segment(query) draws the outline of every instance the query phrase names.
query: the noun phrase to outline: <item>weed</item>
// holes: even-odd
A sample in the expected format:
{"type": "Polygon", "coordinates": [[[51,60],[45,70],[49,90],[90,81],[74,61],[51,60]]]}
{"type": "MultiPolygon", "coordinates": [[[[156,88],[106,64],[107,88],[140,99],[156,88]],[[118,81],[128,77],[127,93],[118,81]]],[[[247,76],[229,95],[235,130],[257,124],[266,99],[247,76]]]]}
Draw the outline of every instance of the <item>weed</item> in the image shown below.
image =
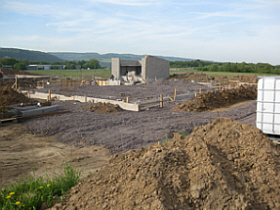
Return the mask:
{"type": "Polygon", "coordinates": [[[185,138],[187,135],[185,131],[179,131],[177,132],[185,138]]]}
{"type": "Polygon", "coordinates": [[[19,181],[9,187],[5,187],[1,190],[0,195],[0,209],[3,210],[26,209],[30,209],[34,210],[36,209],[40,209],[43,203],[46,203],[49,208],[55,202],[63,199],[63,195],[68,191],[69,191],[72,186],[77,185],[80,181],[80,173],[79,169],[74,168],[68,163],[64,161],[62,165],[63,169],[63,174],[59,175],[57,173],[54,178],[50,179],[48,175],[45,180],[43,177],[36,178],[35,175],[30,175],[26,181],[19,181]]]}
{"type": "Polygon", "coordinates": [[[168,138],[168,137],[166,133],[164,138],[164,135],[163,138],[161,142],[161,144],[165,144],[171,140],[168,138]]]}

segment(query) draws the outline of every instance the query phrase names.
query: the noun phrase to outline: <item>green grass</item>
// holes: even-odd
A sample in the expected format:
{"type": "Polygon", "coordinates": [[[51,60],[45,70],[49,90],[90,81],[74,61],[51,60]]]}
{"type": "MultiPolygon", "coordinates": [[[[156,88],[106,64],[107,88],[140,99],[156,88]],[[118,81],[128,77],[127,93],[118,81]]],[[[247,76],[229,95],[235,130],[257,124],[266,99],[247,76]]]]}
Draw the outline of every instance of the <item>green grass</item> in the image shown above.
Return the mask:
{"type": "Polygon", "coordinates": [[[48,75],[55,75],[64,78],[70,78],[83,79],[81,78],[87,79],[91,79],[94,77],[102,78],[105,79],[109,78],[111,74],[111,70],[109,69],[101,69],[83,70],[78,70],[74,69],[70,70],[66,69],[68,70],[28,70],[28,72],[37,74],[48,75]]]}
{"type": "Polygon", "coordinates": [[[164,145],[165,144],[171,140],[172,139],[169,139],[167,134],[165,134],[165,137],[164,135],[160,143],[164,145]]]}
{"type": "Polygon", "coordinates": [[[29,179],[25,181],[20,181],[14,184],[9,187],[5,187],[1,190],[0,197],[0,210],[11,210],[22,209],[31,210],[40,209],[43,204],[46,203],[48,207],[52,207],[53,203],[59,201],[63,199],[63,195],[71,189],[71,187],[77,185],[80,181],[80,171],[74,168],[68,163],[64,162],[63,167],[64,173],[60,175],[56,174],[54,178],[50,179],[48,175],[46,178],[41,177],[37,178],[30,175],[29,179]]]}

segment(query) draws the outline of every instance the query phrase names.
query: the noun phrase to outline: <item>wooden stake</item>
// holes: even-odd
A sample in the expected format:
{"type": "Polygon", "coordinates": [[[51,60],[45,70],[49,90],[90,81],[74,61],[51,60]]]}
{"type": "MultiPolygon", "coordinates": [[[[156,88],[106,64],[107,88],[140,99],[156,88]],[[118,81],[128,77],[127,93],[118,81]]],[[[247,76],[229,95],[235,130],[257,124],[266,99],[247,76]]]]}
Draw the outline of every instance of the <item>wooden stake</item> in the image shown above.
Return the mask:
{"type": "Polygon", "coordinates": [[[76,97],[72,96],[72,100],[75,100],[75,98],[76,97]]]}
{"type": "Polygon", "coordinates": [[[177,90],[175,87],[174,94],[174,102],[176,100],[177,90]]]}
{"type": "Polygon", "coordinates": [[[127,103],[129,103],[129,97],[127,97],[126,102],[127,103]]]}
{"type": "Polygon", "coordinates": [[[160,108],[163,108],[163,96],[164,95],[160,94],[160,108]]]}
{"type": "Polygon", "coordinates": [[[18,84],[17,86],[18,80],[17,75],[15,78],[15,85],[16,91],[18,88],[18,84]]]}
{"type": "Polygon", "coordinates": [[[47,101],[51,101],[51,90],[49,88],[49,93],[47,101]]]}
{"type": "Polygon", "coordinates": [[[201,94],[201,89],[200,87],[199,94],[201,94]]]}
{"type": "Polygon", "coordinates": [[[85,96],[85,102],[87,102],[87,96],[85,96]]]}

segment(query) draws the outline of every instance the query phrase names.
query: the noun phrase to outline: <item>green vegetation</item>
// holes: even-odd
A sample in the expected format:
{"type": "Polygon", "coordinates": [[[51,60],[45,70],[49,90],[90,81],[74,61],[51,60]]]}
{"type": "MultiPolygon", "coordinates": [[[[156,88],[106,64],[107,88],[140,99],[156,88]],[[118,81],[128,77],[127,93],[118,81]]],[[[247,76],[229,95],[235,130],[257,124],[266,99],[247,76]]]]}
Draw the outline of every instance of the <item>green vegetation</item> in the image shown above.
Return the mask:
{"type": "Polygon", "coordinates": [[[111,74],[111,70],[109,69],[104,69],[84,70],[69,69],[65,70],[28,70],[27,72],[38,74],[47,75],[56,75],[60,77],[67,78],[72,78],[83,79],[81,78],[88,79],[92,79],[92,77],[100,77],[105,79],[109,78],[111,74]]]}
{"type": "Polygon", "coordinates": [[[163,138],[160,143],[164,145],[165,144],[171,140],[172,139],[169,139],[167,134],[166,133],[164,137],[163,135],[163,138]]]}
{"type": "Polygon", "coordinates": [[[65,194],[67,192],[72,188],[70,187],[77,185],[80,181],[80,171],[74,168],[70,165],[64,162],[63,166],[64,170],[64,174],[60,175],[57,175],[52,179],[48,177],[45,179],[42,177],[36,178],[30,175],[29,179],[26,181],[21,181],[16,183],[9,187],[6,187],[1,190],[0,199],[0,210],[26,209],[30,209],[34,210],[36,209],[40,209],[43,204],[46,203],[48,207],[52,206],[54,202],[61,200],[65,194]]]}
{"type": "MultiPolygon", "coordinates": [[[[65,69],[90,69],[97,69],[101,68],[101,67],[98,60],[94,59],[87,61],[81,60],[83,61],[56,61],[52,63],[45,61],[29,61],[25,59],[24,60],[7,57],[4,57],[0,59],[0,66],[4,66],[8,65],[9,66],[13,66],[14,69],[21,70],[26,70],[28,65],[35,64],[52,64],[51,69],[61,69],[62,64],[64,67],[65,65],[65,69]]],[[[44,67],[38,67],[41,68],[42,68],[42,71],[44,67]]]]}
{"type": "Polygon", "coordinates": [[[267,63],[259,63],[255,64],[249,63],[242,62],[244,63],[220,63],[196,60],[194,61],[171,61],[170,63],[170,67],[173,68],[193,68],[200,71],[205,72],[222,72],[243,73],[247,73],[268,74],[276,74],[276,75],[280,74],[280,65],[278,65],[274,66],[267,63]]]}

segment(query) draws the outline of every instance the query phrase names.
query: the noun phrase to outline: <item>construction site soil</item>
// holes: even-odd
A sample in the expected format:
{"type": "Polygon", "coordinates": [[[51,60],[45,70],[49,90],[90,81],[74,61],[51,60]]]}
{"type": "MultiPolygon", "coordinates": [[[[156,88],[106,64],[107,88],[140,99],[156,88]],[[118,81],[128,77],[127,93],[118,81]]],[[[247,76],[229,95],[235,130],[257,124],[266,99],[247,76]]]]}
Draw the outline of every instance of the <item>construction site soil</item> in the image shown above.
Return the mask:
{"type": "Polygon", "coordinates": [[[97,113],[117,113],[122,111],[122,109],[118,106],[120,105],[115,105],[107,103],[103,103],[99,102],[100,103],[95,103],[89,107],[89,111],[97,113]]]}
{"type": "Polygon", "coordinates": [[[205,93],[198,94],[197,96],[188,100],[184,103],[174,108],[174,110],[193,111],[199,112],[212,110],[223,107],[227,107],[234,104],[244,101],[251,100],[256,100],[257,98],[257,90],[255,86],[242,86],[242,85],[235,89],[231,89],[217,90],[205,93]]]}
{"type": "MultiPolygon", "coordinates": [[[[32,76],[32,75],[36,76],[40,76],[41,75],[31,73],[24,71],[20,71],[13,69],[7,69],[3,68],[0,70],[2,70],[4,74],[4,78],[2,79],[0,79],[0,87],[10,86],[10,87],[16,83],[15,75],[25,75],[32,76]]],[[[22,90],[24,90],[36,88],[37,84],[37,80],[38,81],[42,80],[42,78],[21,78],[17,80],[17,86],[22,90]]]]}
{"type": "Polygon", "coordinates": [[[183,74],[175,74],[170,77],[169,80],[182,80],[187,81],[206,82],[211,82],[217,85],[234,85],[234,86],[241,82],[242,83],[252,83],[256,84],[258,81],[257,75],[235,75],[231,77],[223,76],[208,76],[207,74],[203,73],[185,73],[183,74]]]}
{"type": "Polygon", "coordinates": [[[252,101],[223,111],[198,113],[196,112],[172,111],[174,103],[165,103],[163,108],[154,107],[147,111],[134,112],[124,111],[114,114],[98,113],[87,111],[91,103],[82,103],[75,101],[54,101],[53,104],[58,105],[63,109],[71,111],[70,113],[29,120],[24,122],[31,132],[35,134],[39,134],[56,135],[59,142],[68,143],[73,143],[78,146],[95,145],[103,145],[111,150],[111,154],[125,152],[131,149],[136,149],[142,147],[146,147],[150,144],[155,142],[162,141],[167,138],[172,138],[174,132],[183,132],[189,135],[194,127],[207,124],[217,117],[222,116],[231,118],[243,122],[255,124],[256,116],[256,102],[252,101]]]}
{"type": "Polygon", "coordinates": [[[128,86],[124,85],[120,86],[97,86],[87,85],[71,87],[67,87],[63,88],[53,87],[42,89],[39,91],[47,93],[50,88],[53,93],[62,94],[68,96],[78,95],[91,97],[111,99],[114,100],[124,100],[128,97],[131,102],[137,102],[145,99],[158,98],[160,94],[163,94],[163,97],[167,96],[172,97],[174,96],[174,92],[176,87],[177,95],[183,94],[191,92],[198,92],[201,87],[201,91],[209,91],[217,88],[214,87],[209,87],[202,85],[185,81],[178,81],[160,80],[155,81],[157,82],[146,84],[132,85],[128,86]]]}
{"type": "Polygon", "coordinates": [[[32,99],[26,97],[25,95],[14,90],[8,86],[4,86],[6,87],[0,87],[0,107],[5,106],[21,103],[29,103],[33,101],[32,99]]]}
{"type": "Polygon", "coordinates": [[[91,175],[81,183],[73,187],[62,203],[55,205],[52,209],[156,209],[164,210],[169,209],[274,209],[280,209],[280,148],[276,146],[258,129],[250,125],[237,122],[227,118],[216,118],[213,122],[203,126],[196,127],[191,134],[186,138],[178,134],[174,135],[172,140],[164,144],[157,143],[135,151],[131,150],[125,153],[112,156],[108,165],[91,175]]]}
{"type": "MultiPolygon", "coordinates": [[[[70,111],[69,113],[26,120],[21,123],[20,128],[15,125],[0,127],[1,153],[1,161],[5,165],[1,168],[1,183],[11,183],[20,178],[27,177],[32,168],[42,174],[44,168],[56,169],[63,159],[60,154],[66,152],[69,159],[86,166],[82,169],[95,173],[73,189],[64,203],[55,205],[54,209],[187,209],[279,209],[279,152],[259,130],[254,128],[256,119],[256,101],[247,101],[210,112],[196,112],[174,111],[173,106],[186,103],[186,100],[164,103],[163,108],[155,107],[145,111],[136,112],[124,111],[115,114],[91,112],[92,103],[81,103],[77,101],[53,101],[52,105],[58,105],[63,109],[70,111]],[[40,155],[28,156],[28,152],[38,150],[40,155]],[[182,133],[189,137],[185,139],[174,133],[182,133]],[[105,166],[110,154],[114,155],[109,162],[109,166],[105,166]],[[29,157],[21,159],[22,153],[29,157]],[[232,120],[250,124],[250,125],[241,124],[232,120]],[[37,144],[32,145],[35,139],[37,144]],[[99,171],[100,166],[105,167],[99,171]],[[218,118],[226,117],[231,119],[218,118]]],[[[173,96],[175,87],[178,94],[198,92],[200,88],[204,91],[216,89],[184,81],[174,81],[160,80],[156,82],[145,85],[102,87],[87,85],[79,87],[59,88],[54,88],[52,92],[68,95],[84,95],[105,98],[118,98],[130,96],[134,101],[156,97],[160,94],[167,96],[173,96]]]]}
{"type": "Polygon", "coordinates": [[[38,135],[31,134],[27,127],[19,123],[17,124],[0,124],[0,189],[17,181],[22,180],[26,180],[31,175],[37,177],[43,176],[45,179],[47,176],[51,177],[55,175],[63,173],[65,164],[71,164],[74,168],[78,167],[82,172],[82,178],[84,178],[98,169],[108,163],[110,151],[102,146],[76,147],[70,144],[64,144],[56,141],[56,136],[50,136],[38,134],[38,135]]]}

